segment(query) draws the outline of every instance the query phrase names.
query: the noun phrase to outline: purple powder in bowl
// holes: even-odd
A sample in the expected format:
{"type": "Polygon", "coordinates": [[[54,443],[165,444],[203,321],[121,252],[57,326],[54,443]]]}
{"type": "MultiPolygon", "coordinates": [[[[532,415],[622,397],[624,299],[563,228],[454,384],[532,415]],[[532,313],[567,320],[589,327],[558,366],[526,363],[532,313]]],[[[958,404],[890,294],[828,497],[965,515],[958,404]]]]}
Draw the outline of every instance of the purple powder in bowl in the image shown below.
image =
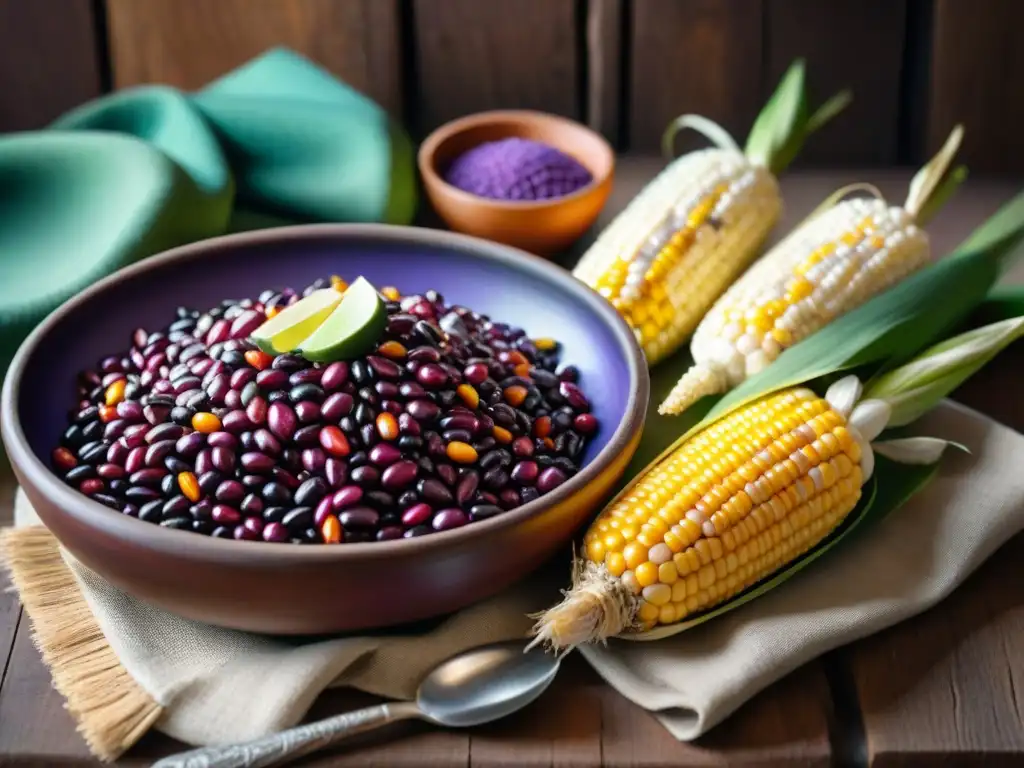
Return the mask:
{"type": "Polygon", "coordinates": [[[464,191],[483,197],[502,200],[529,201],[555,198],[569,195],[593,182],[592,174],[574,158],[548,145],[530,140],[514,137],[481,144],[457,157],[448,168],[445,178],[448,183],[464,191]]]}

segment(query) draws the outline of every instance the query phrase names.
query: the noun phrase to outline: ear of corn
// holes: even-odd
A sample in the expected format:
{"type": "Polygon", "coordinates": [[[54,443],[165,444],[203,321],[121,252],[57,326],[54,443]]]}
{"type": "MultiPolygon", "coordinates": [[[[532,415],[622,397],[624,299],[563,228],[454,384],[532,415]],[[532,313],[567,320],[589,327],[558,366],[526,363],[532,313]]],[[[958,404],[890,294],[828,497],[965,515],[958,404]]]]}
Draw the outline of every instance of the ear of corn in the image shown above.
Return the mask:
{"type": "Polygon", "coordinates": [[[918,224],[926,207],[962,180],[962,173],[946,175],[961,140],[963,130],[958,126],[936,158],[915,178],[904,206],[889,206],[875,189],[876,197],[848,199],[829,206],[831,200],[839,200],[849,188],[840,191],[821,208],[746,271],[713,305],[694,333],[690,349],[696,364],[682,377],[658,409],[663,414],[679,414],[703,396],[727,391],[768,366],[785,350],[929,263],[931,252],[928,237],[918,224]]]}
{"type": "Polygon", "coordinates": [[[659,625],[671,625],[725,602],[814,547],[833,531],[858,504],[863,484],[873,471],[872,441],[885,426],[889,408],[883,401],[867,400],[855,405],[861,387],[854,377],[846,377],[821,398],[808,388],[796,387],[767,396],[733,412],[686,441],[642,475],[598,516],[583,538],[583,566],[565,600],[539,617],[535,639],[561,649],[627,632],[641,632],[659,625]]]}
{"type": "Polygon", "coordinates": [[[668,151],[678,128],[690,128],[705,134],[716,147],[691,152],[671,162],[606,228],[579,261],[573,274],[609,300],[630,324],[652,366],[676,350],[692,332],[702,315],[757,254],[781,215],[782,202],[775,176],[793,157],[806,135],[845,106],[845,101],[835,100],[816,115],[807,116],[802,61],[792,67],[768,106],[762,112],[745,154],[725,130],[706,118],[690,115],[678,118],[665,134],[668,151]]]}

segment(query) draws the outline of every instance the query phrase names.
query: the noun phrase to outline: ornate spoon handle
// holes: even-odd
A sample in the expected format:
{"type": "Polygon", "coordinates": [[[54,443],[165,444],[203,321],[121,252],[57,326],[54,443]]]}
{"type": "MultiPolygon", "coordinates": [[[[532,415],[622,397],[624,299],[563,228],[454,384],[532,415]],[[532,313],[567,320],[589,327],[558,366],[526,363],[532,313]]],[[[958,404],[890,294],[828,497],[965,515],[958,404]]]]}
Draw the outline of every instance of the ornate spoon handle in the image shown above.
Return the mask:
{"type": "Polygon", "coordinates": [[[398,720],[420,717],[421,713],[414,703],[399,702],[384,704],[330,717],[320,721],[300,726],[242,744],[200,748],[164,758],[154,763],[152,768],[265,768],[298,758],[353,735],[368,731],[398,720]]]}

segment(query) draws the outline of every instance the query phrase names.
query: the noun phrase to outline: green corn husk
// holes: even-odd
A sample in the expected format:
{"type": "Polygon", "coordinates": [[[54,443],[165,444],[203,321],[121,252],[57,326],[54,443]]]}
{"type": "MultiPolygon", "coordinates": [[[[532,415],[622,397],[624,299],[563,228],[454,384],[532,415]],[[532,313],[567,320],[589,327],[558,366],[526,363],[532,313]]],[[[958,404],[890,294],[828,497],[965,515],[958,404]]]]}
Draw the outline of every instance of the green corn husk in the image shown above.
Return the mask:
{"type": "MultiPolygon", "coordinates": [[[[615,503],[638,479],[692,435],[745,404],[782,389],[806,384],[821,393],[839,376],[854,374],[867,383],[864,398],[878,396],[893,404],[895,421],[902,424],[926,411],[1023,333],[1024,317],[1014,317],[940,341],[985,306],[986,297],[1007,266],[1024,250],[1024,191],[1000,209],[949,255],[785,351],[771,366],[711,404],[699,403],[680,417],[649,418],[642,447],[626,472],[629,479],[610,504],[615,503]],[[681,418],[692,425],[680,438],[678,430],[681,418]]],[[[864,487],[862,500],[835,532],[811,551],[728,602],[690,620],[642,633],[621,633],[618,638],[636,641],[656,640],[690,629],[736,608],[777,587],[853,535],[859,535],[911,498],[935,476],[938,458],[948,443],[932,438],[887,439],[896,436],[888,432],[872,443],[876,448],[875,471],[864,487]],[[898,464],[885,454],[901,459],[898,464]]],[[[653,377],[652,393],[672,380],[670,370],[653,377]]],[[[1004,297],[999,307],[1024,306],[1024,290],[1016,297],[1004,297]]],[[[679,356],[665,368],[686,367],[686,356],[679,356]]]]}

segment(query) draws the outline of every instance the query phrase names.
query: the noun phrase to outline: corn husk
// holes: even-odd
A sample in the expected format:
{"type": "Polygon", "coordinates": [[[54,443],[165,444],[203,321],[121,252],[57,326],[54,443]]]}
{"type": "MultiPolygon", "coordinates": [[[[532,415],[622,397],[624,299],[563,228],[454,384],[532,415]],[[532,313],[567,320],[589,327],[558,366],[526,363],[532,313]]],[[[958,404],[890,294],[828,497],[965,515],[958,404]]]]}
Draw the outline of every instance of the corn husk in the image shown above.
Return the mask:
{"type": "MultiPolygon", "coordinates": [[[[653,420],[645,432],[645,442],[667,446],[639,470],[634,459],[627,476],[632,478],[609,504],[616,501],[651,468],[692,435],[745,404],[785,388],[806,384],[821,393],[845,377],[855,376],[867,384],[860,396],[860,403],[880,402],[887,417],[877,430],[887,430],[872,444],[877,454],[874,470],[864,487],[863,498],[838,529],[809,552],[727,602],[686,621],[644,632],[622,631],[617,637],[637,641],[655,640],[685,631],[737,608],[785,582],[851,536],[859,534],[895,510],[927,484],[934,475],[942,454],[951,444],[928,436],[888,434],[894,420],[904,423],[907,414],[920,415],[984,365],[1019,334],[1024,317],[1012,318],[938,341],[961,326],[980,306],[1008,264],[1021,253],[1024,240],[1024,196],[1022,192],[980,227],[948,257],[927,268],[784,352],[776,362],[698,414],[687,413],[693,423],[680,438],[670,438],[671,425],[679,425],[679,416],[653,420]]],[[[833,392],[860,388],[855,383],[841,382],[833,392]]],[[[540,615],[536,642],[540,642],[544,617],[540,615]]],[[[857,399],[855,390],[848,405],[857,399]]]]}

